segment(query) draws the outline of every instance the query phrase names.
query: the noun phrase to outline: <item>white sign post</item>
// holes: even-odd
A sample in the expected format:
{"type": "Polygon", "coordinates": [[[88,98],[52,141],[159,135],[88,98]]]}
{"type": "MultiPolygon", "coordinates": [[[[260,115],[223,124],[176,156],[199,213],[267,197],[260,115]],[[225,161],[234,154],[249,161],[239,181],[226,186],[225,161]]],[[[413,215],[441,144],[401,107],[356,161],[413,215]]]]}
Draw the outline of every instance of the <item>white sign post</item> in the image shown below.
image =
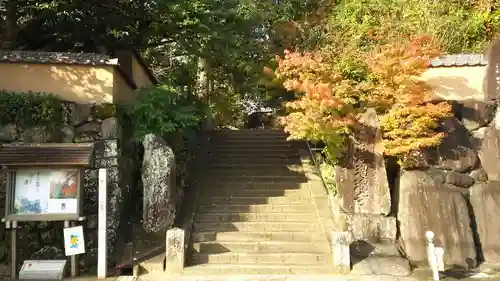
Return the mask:
{"type": "Polygon", "coordinates": [[[98,266],[97,271],[98,279],[102,279],[106,278],[107,274],[107,180],[106,169],[99,169],[98,180],[99,184],[98,185],[98,266]]]}
{"type": "Polygon", "coordinates": [[[107,243],[108,238],[107,237],[107,212],[108,208],[107,203],[107,196],[108,192],[106,184],[106,169],[99,169],[99,203],[98,218],[97,233],[98,237],[97,248],[97,278],[102,279],[106,278],[107,272],[107,254],[108,250],[107,243]]]}

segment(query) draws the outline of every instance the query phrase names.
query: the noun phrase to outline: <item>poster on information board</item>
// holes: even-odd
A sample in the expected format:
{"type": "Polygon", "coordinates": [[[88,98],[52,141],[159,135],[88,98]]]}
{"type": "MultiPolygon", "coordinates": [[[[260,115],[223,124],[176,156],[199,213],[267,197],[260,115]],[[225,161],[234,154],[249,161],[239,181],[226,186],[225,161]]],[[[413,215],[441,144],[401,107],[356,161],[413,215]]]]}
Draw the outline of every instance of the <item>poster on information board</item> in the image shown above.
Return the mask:
{"type": "Polygon", "coordinates": [[[79,214],[79,193],[80,175],[78,170],[71,170],[29,169],[24,170],[17,170],[12,175],[13,180],[11,185],[12,201],[11,214],[16,216],[37,215],[54,215],[75,214],[79,214]]]}

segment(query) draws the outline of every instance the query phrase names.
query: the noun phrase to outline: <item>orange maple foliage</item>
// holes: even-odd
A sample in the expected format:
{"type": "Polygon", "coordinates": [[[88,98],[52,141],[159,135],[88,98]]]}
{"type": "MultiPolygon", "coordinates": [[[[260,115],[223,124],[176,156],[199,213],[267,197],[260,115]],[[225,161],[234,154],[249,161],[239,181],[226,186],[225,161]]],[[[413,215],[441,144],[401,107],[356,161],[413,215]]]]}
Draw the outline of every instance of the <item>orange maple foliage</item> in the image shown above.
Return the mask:
{"type": "Polygon", "coordinates": [[[439,55],[429,37],[421,36],[404,43],[395,42],[383,45],[366,55],[366,62],[371,74],[369,80],[357,82],[346,78],[318,52],[305,53],[287,52],[283,58],[277,57],[278,66],[275,72],[285,88],[302,94],[298,99],[284,104],[290,113],[281,118],[281,123],[292,139],[304,139],[324,142],[331,157],[336,158],[342,150],[345,137],[355,134],[358,113],[362,112],[368,107],[373,107],[382,115],[381,122],[386,155],[402,155],[414,150],[439,144],[444,134],[436,132],[439,120],[451,113],[451,106],[446,103],[430,104],[430,87],[418,78],[427,68],[431,59],[439,55]]]}

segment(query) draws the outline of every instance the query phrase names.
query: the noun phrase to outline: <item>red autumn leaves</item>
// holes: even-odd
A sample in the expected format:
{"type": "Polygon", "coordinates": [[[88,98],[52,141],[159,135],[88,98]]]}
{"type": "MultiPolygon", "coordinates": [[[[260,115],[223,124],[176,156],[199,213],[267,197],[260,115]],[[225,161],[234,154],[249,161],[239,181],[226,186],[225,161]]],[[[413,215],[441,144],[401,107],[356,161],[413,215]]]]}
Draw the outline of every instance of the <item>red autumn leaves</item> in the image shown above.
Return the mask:
{"type": "MultiPolygon", "coordinates": [[[[427,68],[431,59],[439,55],[429,36],[412,37],[404,43],[394,42],[382,45],[368,54],[360,53],[365,59],[370,74],[366,81],[358,82],[345,78],[319,51],[306,53],[286,52],[283,58],[277,57],[278,66],[274,73],[286,89],[301,94],[296,100],[285,103],[290,112],[281,118],[281,122],[293,138],[325,142],[332,149],[342,150],[344,137],[356,133],[357,114],[364,111],[368,107],[374,107],[382,116],[382,125],[384,136],[385,153],[389,155],[400,155],[418,149],[439,144],[443,136],[435,131],[440,118],[450,115],[451,107],[446,103],[433,104],[429,102],[431,89],[418,78],[427,68]]],[[[267,68],[267,73],[272,72],[267,68]]]]}

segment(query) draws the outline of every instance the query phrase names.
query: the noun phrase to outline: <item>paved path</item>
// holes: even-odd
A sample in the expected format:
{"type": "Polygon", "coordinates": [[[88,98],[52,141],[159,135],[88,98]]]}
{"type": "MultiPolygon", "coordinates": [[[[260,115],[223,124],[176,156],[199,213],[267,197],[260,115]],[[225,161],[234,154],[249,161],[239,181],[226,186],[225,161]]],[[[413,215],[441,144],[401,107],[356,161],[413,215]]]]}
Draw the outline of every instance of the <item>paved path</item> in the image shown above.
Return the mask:
{"type": "MultiPolygon", "coordinates": [[[[63,280],[80,281],[431,281],[430,272],[424,271],[417,271],[411,276],[405,277],[383,276],[368,275],[364,276],[344,275],[235,275],[191,276],[169,276],[162,273],[154,273],[143,275],[137,278],[131,276],[111,277],[104,279],[98,279],[94,276],[90,277],[80,277],[63,280]]],[[[493,275],[477,274],[476,276],[466,277],[456,276],[455,278],[451,277],[442,276],[441,281],[500,281],[500,274],[493,275]]]]}
{"type": "MultiPolygon", "coordinates": [[[[429,274],[420,273],[419,276],[400,277],[388,276],[380,276],[368,275],[364,276],[342,275],[282,275],[278,276],[268,275],[235,275],[213,276],[172,276],[168,277],[163,274],[149,274],[139,277],[137,281],[433,281],[429,274]]],[[[494,281],[500,281],[500,277],[489,276],[488,278],[477,278],[485,276],[477,276],[475,277],[464,277],[458,278],[444,277],[440,279],[443,281],[494,281]]]]}

